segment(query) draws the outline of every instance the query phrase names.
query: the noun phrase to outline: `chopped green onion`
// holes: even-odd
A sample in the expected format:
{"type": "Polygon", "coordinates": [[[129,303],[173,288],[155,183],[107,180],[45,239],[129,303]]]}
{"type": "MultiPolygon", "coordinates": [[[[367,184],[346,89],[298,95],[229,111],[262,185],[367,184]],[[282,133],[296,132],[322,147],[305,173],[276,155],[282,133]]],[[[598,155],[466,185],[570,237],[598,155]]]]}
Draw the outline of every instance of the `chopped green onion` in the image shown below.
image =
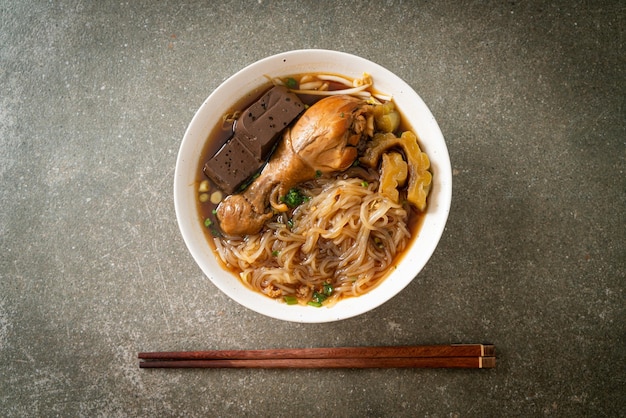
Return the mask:
{"type": "Polygon", "coordinates": [[[322,172],[320,170],[316,170],[316,178],[320,178],[322,176],[322,172]]]}
{"type": "Polygon", "coordinates": [[[206,227],[210,227],[213,223],[210,218],[206,218],[204,221],[205,228],[206,227]]]}
{"type": "Polygon", "coordinates": [[[217,209],[213,209],[211,213],[214,215],[218,214],[217,213],[217,209]]]}
{"type": "Polygon", "coordinates": [[[297,87],[297,82],[294,78],[290,77],[285,80],[285,83],[288,88],[293,89],[297,87]]]}
{"type": "Polygon", "coordinates": [[[319,302],[311,301],[310,300],[307,304],[314,307],[320,307],[323,305],[319,302]]]}
{"type": "Polygon", "coordinates": [[[314,292],[312,298],[312,300],[316,302],[321,304],[327,297],[326,295],[322,293],[314,292]]]}
{"type": "Polygon", "coordinates": [[[284,295],[284,300],[287,305],[293,305],[298,303],[298,299],[295,296],[287,295],[285,297],[284,295]]]}
{"type": "Polygon", "coordinates": [[[302,193],[302,191],[296,188],[291,188],[285,196],[281,196],[280,201],[286,204],[291,208],[294,208],[307,201],[311,198],[302,193]]]}
{"type": "Polygon", "coordinates": [[[272,256],[274,257],[278,257],[276,256],[280,255],[280,251],[276,250],[274,250],[273,252],[272,250],[272,256]]]}
{"type": "Polygon", "coordinates": [[[369,185],[370,184],[366,181],[362,181],[361,184],[362,187],[367,188],[369,185]]]}
{"type": "Polygon", "coordinates": [[[323,294],[326,296],[331,296],[332,293],[334,289],[330,283],[324,283],[323,288],[323,294]]]}

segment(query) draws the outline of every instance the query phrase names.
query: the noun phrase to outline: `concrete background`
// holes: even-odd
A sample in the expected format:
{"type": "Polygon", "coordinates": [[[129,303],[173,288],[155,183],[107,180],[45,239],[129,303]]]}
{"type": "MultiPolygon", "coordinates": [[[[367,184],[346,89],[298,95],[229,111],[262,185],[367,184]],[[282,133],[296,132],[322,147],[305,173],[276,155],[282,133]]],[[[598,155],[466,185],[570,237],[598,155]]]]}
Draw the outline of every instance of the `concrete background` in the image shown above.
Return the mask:
{"type": "Polygon", "coordinates": [[[626,322],[624,294],[626,263],[626,171],[625,5],[619,1],[496,2],[308,1],[4,1],[0,2],[0,363],[0,415],[8,417],[51,416],[153,417],[160,416],[426,416],[430,417],[527,416],[626,416],[626,322]],[[176,155],[185,128],[204,99],[227,77],[260,57],[299,48],[329,48],[356,54],[386,66],[413,86],[431,108],[447,140],[454,171],[453,209],[440,245],[426,268],[402,293],[373,312],[339,323],[308,325],[270,320],[233,303],[206,279],[187,252],[175,222],[172,189],[176,155]],[[138,351],[447,343],[492,341],[499,352],[497,369],[480,371],[430,370],[139,370],[136,358],[138,351]]]}

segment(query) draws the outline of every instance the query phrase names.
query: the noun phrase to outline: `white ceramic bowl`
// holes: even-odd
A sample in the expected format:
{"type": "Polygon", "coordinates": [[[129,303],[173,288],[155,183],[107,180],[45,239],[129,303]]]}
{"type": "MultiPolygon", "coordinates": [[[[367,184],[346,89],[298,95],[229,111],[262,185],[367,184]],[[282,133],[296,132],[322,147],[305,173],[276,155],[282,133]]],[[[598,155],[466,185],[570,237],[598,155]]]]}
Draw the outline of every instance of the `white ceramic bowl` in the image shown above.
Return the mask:
{"type": "Polygon", "coordinates": [[[409,85],[390,71],[366,59],[345,53],[326,50],[296,50],[275,55],[256,62],[236,73],[219,86],[203,103],[193,118],[185,133],[178,155],[175,172],[174,193],[176,216],[184,240],[193,257],[206,276],[222,291],[236,302],[263,315],[282,320],[306,323],[330,322],[349,318],[369,311],[389,300],[409,284],[426,264],[438,244],[448,217],[451,202],[452,180],[450,160],[445,141],[438,125],[425,103],[409,85]],[[307,72],[326,72],[361,77],[364,71],[372,76],[376,90],[392,95],[395,102],[418,137],[422,148],[430,158],[433,179],[426,216],[418,235],[396,269],[374,289],[365,295],[343,300],[331,308],[294,305],[288,305],[269,298],[247,288],[233,274],[226,271],[220,266],[205,236],[196,204],[197,193],[195,183],[201,152],[209,134],[215,125],[221,122],[221,115],[249,92],[267,83],[266,75],[277,77],[307,72]]]}

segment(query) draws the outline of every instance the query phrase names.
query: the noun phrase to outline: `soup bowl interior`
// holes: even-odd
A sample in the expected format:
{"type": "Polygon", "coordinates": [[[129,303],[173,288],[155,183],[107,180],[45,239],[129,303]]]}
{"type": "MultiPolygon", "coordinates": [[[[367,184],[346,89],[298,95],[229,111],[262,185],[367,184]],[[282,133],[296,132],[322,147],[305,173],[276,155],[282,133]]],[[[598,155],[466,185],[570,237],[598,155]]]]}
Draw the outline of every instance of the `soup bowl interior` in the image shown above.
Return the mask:
{"type": "Polygon", "coordinates": [[[277,319],[296,322],[315,323],[337,321],[368,312],[389,300],[407,286],[423,268],[435,250],[445,227],[451,204],[452,178],[449,156],[444,139],[439,127],[427,106],[414,90],[404,81],[384,67],[363,58],[346,53],[324,50],[298,50],[283,53],[260,60],[239,71],[224,82],[204,101],[193,118],[184,135],[177,158],[174,183],[174,196],[177,221],[185,243],[192,256],[203,272],[218,289],[240,304],[256,312],[277,319]],[[315,72],[338,74],[359,78],[365,72],[372,76],[376,90],[393,96],[394,101],[408,124],[417,135],[422,149],[430,158],[433,179],[426,213],[421,227],[395,269],[376,287],[362,296],[344,299],[330,308],[295,305],[289,305],[270,298],[248,288],[232,273],[225,270],[218,261],[205,235],[197,206],[197,175],[200,168],[200,156],[209,135],[217,124],[221,124],[221,116],[252,92],[268,84],[267,76],[276,77],[315,72]]]}

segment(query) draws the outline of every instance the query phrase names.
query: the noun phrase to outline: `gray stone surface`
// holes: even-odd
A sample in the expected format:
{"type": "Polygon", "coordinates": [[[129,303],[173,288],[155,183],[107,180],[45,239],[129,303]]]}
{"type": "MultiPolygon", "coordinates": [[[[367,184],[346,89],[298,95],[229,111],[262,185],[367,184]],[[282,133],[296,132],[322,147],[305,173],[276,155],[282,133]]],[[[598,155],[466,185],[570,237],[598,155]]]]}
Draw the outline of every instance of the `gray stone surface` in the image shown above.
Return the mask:
{"type": "Polygon", "coordinates": [[[205,1],[3,1],[0,5],[0,363],[0,416],[430,416],[626,416],[626,322],[624,293],[626,264],[626,91],[625,8],[622,1],[493,2],[205,1]],[[230,74],[267,55],[299,48],[329,48],[357,54],[386,66],[412,85],[433,111],[447,140],[454,170],[453,204],[449,222],[438,249],[424,271],[397,297],[370,313],[337,323],[309,325],[287,323],[262,317],[230,301],[206,279],[187,252],[176,225],[172,195],[175,160],[184,130],[202,101],[230,74]],[[474,342],[496,343],[498,368],[486,371],[422,370],[189,370],[185,371],[139,370],[136,358],[138,351],[474,342]]]}

